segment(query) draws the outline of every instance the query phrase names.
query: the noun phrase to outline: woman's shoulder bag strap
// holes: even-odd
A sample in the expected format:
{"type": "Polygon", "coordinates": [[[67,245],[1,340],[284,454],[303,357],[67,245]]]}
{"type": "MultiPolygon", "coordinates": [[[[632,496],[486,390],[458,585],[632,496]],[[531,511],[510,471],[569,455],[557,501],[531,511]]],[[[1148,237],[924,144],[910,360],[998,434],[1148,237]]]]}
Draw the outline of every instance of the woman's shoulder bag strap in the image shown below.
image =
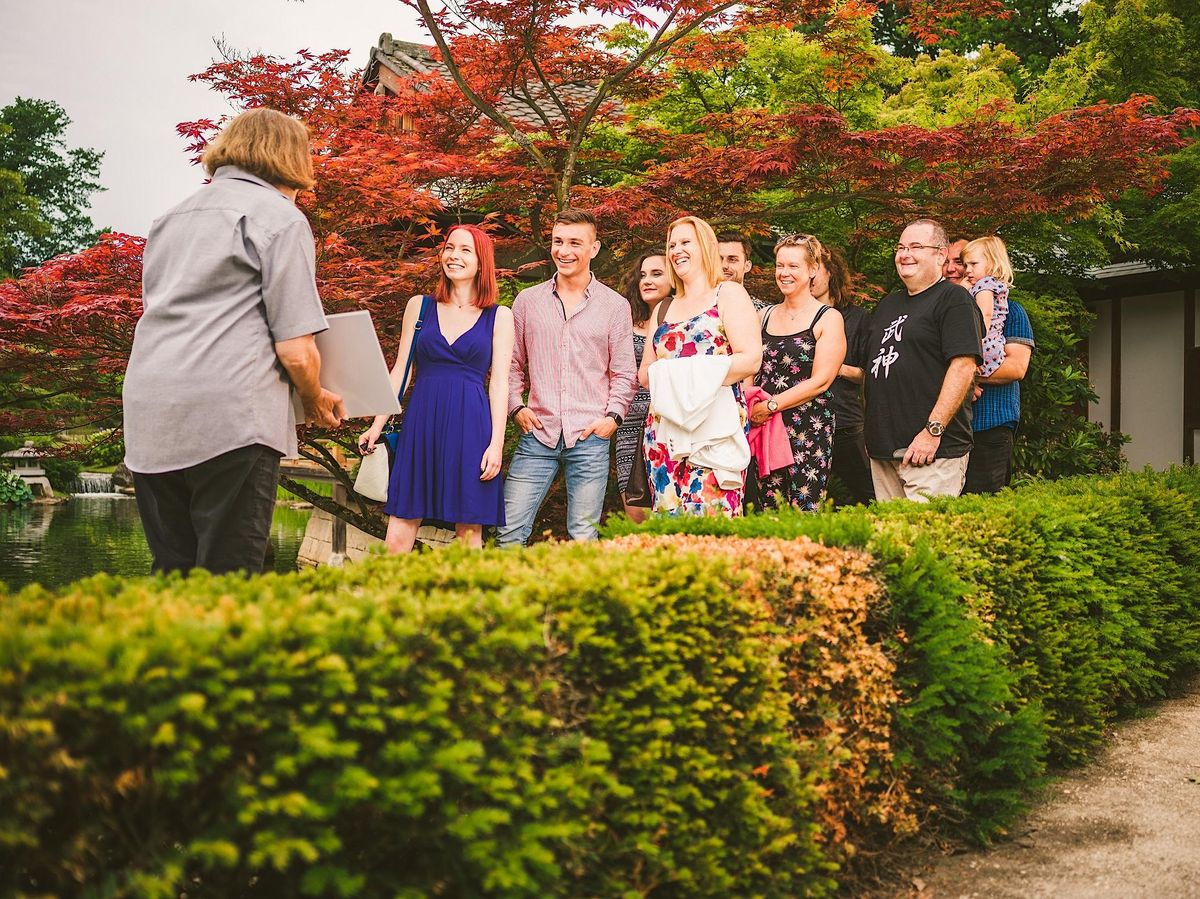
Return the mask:
{"type": "Polygon", "coordinates": [[[414,331],[408,356],[405,365],[404,373],[398,396],[402,399],[407,388],[417,343],[430,302],[433,298],[429,295],[423,295],[419,314],[414,326],[414,331]]]}

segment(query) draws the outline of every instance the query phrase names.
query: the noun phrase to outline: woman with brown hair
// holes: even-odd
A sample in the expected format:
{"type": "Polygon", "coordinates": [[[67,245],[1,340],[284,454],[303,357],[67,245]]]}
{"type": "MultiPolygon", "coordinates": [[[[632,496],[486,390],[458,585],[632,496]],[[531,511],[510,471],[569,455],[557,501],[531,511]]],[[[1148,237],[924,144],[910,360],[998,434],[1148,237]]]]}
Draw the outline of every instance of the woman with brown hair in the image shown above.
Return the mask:
{"type": "Polygon", "coordinates": [[[846,343],[846,356],[832,387],[832,406],[835,417],[830,493],[838,503],[869,504],[874,498],[874,490],[863,432],[864,412],[862,392],[865,366],[864,343],[871,319],[851,289],[851,275],[847,261],[839,250],[826,246],[812,278],[812,294],[817,300],[830,305],[842,314],[846,343]]]}
{"type": "MultiPolygon", "coordinates": [[[[641,253],[625,278],[624,294],[630,305],[633,322],[633,340],[636,364],[640,366],[647,337],[647,327],[658,304],[671,295],[672,290],[667,261],[660,248],[641,253]]],[[[641,522],[645,517],[645,508],[631,505],[624,500],[633,465],[642,463],[640,445],[644,435],[650,400],[649,389],[641,386],[630,403],[622,424],[617,430],[615,437],[615,454],[618,482],[625,513],[632,521],[641,522]]]]}

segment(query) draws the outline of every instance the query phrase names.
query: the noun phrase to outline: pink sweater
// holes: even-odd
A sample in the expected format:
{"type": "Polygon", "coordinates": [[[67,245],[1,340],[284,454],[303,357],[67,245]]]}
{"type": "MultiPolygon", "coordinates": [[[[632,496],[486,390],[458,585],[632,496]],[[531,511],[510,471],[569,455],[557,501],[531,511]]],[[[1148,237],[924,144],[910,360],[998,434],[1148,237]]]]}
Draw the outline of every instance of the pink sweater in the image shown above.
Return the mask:
{"type": "MultiPolygon", "coordinates": [[[[788,467],[794,464],[793,452],[785,425],[780,414],[775,412],[761,425],[752,425],[748,437],[751,453],[757,464],[759,478],[764,477],[772,471],[788,467]]],[[[747,408],[752,410],[757,403],[766,401],[771,395],[758,386],[752,386],[744,392],[747,408]]]]}

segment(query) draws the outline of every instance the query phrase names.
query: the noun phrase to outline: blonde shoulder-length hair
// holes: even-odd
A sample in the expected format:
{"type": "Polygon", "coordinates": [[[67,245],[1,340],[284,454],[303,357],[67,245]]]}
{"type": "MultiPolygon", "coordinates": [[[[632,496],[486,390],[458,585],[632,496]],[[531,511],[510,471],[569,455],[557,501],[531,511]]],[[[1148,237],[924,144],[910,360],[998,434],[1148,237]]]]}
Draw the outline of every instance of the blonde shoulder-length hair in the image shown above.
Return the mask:
{"type": "Polygon", "coordinates": [[[683,293],[683,283],[676,272],[670,257],[669,247],[671,234],[677,227],[686,224],[692,224],[698,237],[701,265],[707,277],[709,287],[715,287],[722,279],[720,265],[720,257],[716,235],[712,227],[704,220],[695,216],[684,216],[672,222],[667,229],[666,256],[672,287],[676,294],[683,293]]]}
{"type": "Polygon", "coordinates": [[[987,267],[987,273],[998,280],[1011,287],[1014,283],[1014,274],[1013,267],[1004,242],[999,236],[989,235],[971,241],[964,247],[962,254],[964,258],[969,254],[979,253],[987,267]]]}
{"type": "Polygon", "coordinates": [[[220,167],[228,165],[236,166],[274,185],[304,190],[312,189],[315,183],[308,129],[303,122],[293,117],[269,108],[257,108],[243,112],[227,123],[214,140],[205,148],[201,158],[205,170],[211,175],[220,167]]]}

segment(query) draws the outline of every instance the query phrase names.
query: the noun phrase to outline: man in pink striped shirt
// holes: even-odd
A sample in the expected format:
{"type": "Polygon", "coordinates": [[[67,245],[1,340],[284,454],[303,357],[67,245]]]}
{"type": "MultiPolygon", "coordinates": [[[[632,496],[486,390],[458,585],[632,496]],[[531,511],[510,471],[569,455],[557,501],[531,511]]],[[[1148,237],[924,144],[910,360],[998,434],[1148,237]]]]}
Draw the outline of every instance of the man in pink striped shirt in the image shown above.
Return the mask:
{"type": "Polygon", "coordinates": [[[589,267],[600,248],[594,216],[585,211],[567,208],[557,215],[552,231],[551,255],[557,271],[553,279],[520,292],[513,304],[515,343],[511,370],[509,412],[523,432],[511,462],[505,484],[505,525],[498,533],[499,545],[526,544],[536,515],[561,467],[565,472],[568,533],[573,540],[595,539],[607,489],[611,439],[637,389],[630,303],[594,277],[589,267]]]}

